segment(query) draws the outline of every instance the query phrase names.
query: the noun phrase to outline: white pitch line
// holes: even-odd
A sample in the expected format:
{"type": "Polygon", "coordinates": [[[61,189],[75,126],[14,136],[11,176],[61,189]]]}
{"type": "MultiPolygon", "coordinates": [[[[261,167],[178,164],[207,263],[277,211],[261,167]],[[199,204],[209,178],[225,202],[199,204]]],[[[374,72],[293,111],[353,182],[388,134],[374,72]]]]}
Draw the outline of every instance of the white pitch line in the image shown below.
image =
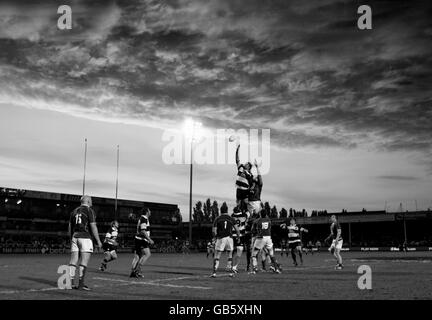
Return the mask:
{"type": "MultiPolygon", "coordinates": [[[[170,281],[186,280],[195,279],[201,279],[210,278],[210,276],[204,275],[198,275],[194,276],[187,276],[171,278],[165,278],[161,279],[151,280],[151,282],[170,281]]],[[[220,274],[222,275],[217,275],[217,278],[223,277],[227,277],[230,275],[228,274],[220,274]]]]}
{"type": "Polygon", "coordinates": [[[48,288],[35,289],[21,290],[10,290],[0,291],[0,294],[12,294],[23,293],[40,292],[49,291],[64,290],[57,287],[50,287],[48,288]]]}
{"type": "Polygon", "coordinates": [[[124,285],[147,285],[160,286],[176,288],[201,289],[204,290],[213,289],[210,287],[192,286],[184,285],[164,284],[152,281],[145,282],[137,281],[130,281],[118,279],[103,278],[99,277],[95,277],[92,279],[97,280],[108,281],[115,282],[119,282],[123,284],[124,285]]]}

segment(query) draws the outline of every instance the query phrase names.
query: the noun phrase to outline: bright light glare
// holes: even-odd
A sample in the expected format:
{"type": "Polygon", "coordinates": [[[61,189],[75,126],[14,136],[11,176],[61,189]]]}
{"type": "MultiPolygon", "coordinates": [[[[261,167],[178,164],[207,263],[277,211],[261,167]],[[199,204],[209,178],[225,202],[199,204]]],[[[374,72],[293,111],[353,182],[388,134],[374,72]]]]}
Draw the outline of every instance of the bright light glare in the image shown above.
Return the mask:
{"type": "Polygon", "coordinates": [[[201,135],[201,131],[202,123],[198,122],[195,121],[189,118],[185,120],[183,127],[183,131],[187,139],[188,138],[189,139],[193,137],[194,138],[196,138],[201,135]]]}

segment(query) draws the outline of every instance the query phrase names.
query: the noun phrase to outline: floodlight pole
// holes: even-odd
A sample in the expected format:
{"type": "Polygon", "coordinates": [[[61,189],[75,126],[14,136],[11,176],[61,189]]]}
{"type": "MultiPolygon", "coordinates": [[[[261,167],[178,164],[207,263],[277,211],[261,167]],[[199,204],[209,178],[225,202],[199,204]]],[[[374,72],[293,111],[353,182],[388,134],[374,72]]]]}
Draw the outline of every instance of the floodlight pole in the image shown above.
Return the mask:
{"type": "Polygon", "coordinates": [[[194,129],[195,123],[193,123],[192,130],[191,144],[190,163],[190,185],[189,204],[189,246],[193,245],[192,244],[192,196],[193,176],[193,145],[194,133],[194,129]]]}
{"type": "Polygon", "coordinates": [[[117,219],[117,215],[118,201],[118,183],[119,165],[119,145],[117,145],[117,166],[116,181],[116,185],[115,202],[115,219],[117,219]]]}

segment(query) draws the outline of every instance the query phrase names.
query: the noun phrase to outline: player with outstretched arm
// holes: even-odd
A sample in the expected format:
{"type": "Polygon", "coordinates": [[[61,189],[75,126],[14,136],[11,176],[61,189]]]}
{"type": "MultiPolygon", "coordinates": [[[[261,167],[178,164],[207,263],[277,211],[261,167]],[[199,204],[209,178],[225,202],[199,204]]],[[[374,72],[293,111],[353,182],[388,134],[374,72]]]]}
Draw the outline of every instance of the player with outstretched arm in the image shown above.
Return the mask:
{"type": "Polygon", "coordinates": [[[301,232],[308,232],[308,230],[302,227],[297,225],[294,216],[289,219],[289,224],[285,223],[281,224],[281,228],[287,230],[288,238],[288,246],[293,262],[294,266],[298,266],[296,256],[296,252],[299,256],[301,265],[303,265],[302,249],[301,232]]]}

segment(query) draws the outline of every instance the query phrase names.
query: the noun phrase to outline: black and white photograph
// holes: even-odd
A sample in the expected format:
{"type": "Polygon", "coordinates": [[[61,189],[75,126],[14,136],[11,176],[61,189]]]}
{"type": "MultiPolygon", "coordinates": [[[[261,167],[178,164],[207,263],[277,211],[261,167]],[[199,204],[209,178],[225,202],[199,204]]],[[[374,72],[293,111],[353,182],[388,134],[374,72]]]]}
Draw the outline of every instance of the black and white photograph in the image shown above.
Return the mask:
{"type": "Polygon", "coordinates": [[[264,303],[277,300],[284,309],[288,300],[432,300],[432,1],[395,0],[0,0],[0,300],[165,300],[159,316],[194,319],[215,316],[250,319],[267,313],[264,303]]]}

